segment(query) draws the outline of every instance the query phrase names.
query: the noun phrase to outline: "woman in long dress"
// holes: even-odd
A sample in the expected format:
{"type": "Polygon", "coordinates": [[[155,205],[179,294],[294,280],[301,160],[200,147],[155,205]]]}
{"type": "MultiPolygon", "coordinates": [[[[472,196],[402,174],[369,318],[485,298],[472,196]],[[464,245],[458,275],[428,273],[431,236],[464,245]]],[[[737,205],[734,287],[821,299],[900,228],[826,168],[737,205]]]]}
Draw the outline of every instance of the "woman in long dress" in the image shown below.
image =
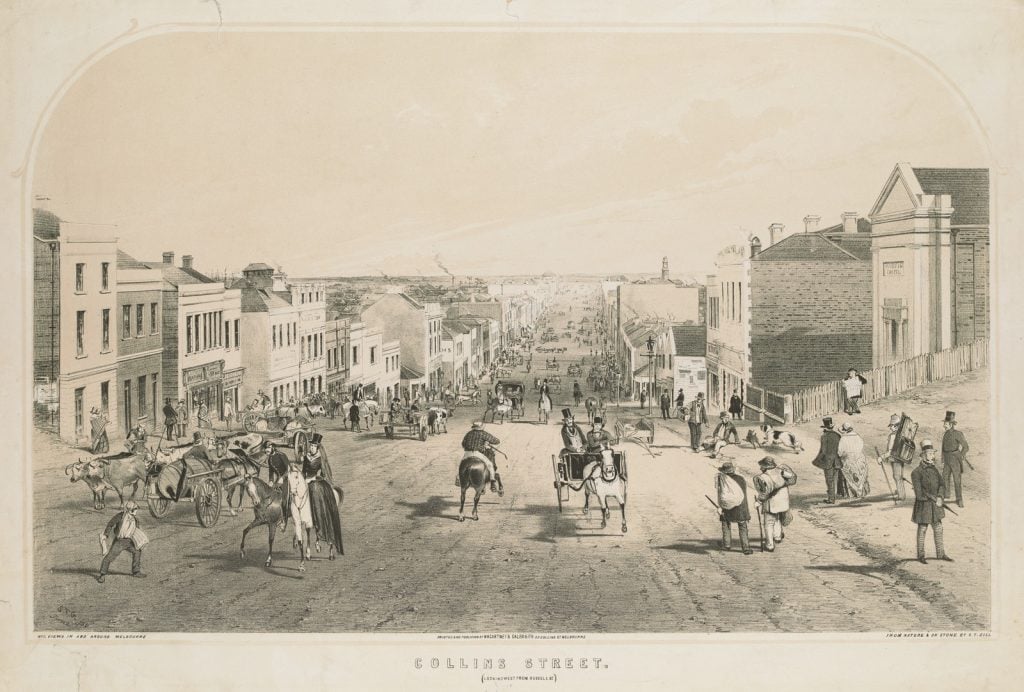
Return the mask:
{"type": "Polygon", "coordinates": [[[838,449],[838,454],[842,463],[840,478],[844,481],[849,496],[861,498],[866,497],[870,490],[870,486],[868,478],[868,464],[864,452],[864,443],[862,438],[855,432],[851,426],[845,424],[840,427],[841,436],[838,449]]]}
{"type": "Polygon", "coordinates": [[[304,458],[302,471],[309,490],[309,501],[313,526],[317,536],[317,551],[322,541],[330,546],[329,557],[333,561],[335,550],[339,554],[344,554],[342,540],[338,502],[340,498],[335,493],[331,468],[321,446],[322,437],[315,433],[310,440],[309,449],[304,458]]]}

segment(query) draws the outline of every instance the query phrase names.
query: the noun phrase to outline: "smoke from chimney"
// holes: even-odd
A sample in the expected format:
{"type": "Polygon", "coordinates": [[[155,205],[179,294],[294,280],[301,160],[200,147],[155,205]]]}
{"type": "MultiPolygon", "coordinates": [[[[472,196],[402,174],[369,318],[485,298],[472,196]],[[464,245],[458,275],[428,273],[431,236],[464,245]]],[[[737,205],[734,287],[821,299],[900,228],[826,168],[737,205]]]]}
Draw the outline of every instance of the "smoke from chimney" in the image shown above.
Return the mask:
{"type": "Polygon", "coordinates": [[[441,256],[438,254],[434,256],[434,260],[438,267],[447,275],[451,278],[453,287],[455,284],[455,277],[446,267],[441,260],[441,256]]]}

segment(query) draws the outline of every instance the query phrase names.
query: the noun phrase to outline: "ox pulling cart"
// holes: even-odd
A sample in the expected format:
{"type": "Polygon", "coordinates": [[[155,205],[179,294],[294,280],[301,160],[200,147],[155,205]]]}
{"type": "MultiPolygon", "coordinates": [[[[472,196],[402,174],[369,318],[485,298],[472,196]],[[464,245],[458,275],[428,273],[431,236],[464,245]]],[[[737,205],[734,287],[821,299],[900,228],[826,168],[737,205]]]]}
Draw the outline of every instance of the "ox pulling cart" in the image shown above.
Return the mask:
{"type": "Polygon", "coordinates": [[[394,439],[399,430],[406,436],[426,442],[428,434],[427,413],[404,408],[394,414],[387,412],[383,425],[386,438],[394,439]]]}

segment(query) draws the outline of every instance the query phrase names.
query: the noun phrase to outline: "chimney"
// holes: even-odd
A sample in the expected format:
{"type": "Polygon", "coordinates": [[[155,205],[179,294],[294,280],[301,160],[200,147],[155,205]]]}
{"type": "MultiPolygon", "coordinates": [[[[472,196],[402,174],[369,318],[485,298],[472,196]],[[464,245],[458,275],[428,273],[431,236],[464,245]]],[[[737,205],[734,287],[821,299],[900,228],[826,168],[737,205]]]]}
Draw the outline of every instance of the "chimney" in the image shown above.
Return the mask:
{"type": "Polygon", "coordinates": [[[664,282],[669,280],[669,268],[668,259],[666,255],[662,261],[661,278],[664,282]]]}
{"type": "Polygon", "coordinates": [[[842,217],[843,233],[857,233],[857,212],[842,212],[842,217]]]}
{"type": "Polygon", "coordinates": [[[783,238],[785,226],[781,223],[774,223],[769,226],[770,238],[769,247],[774,245],[783,238]]]}
{"type": "Polygon", "coordinates": [[[162,257],[162,262],[165,264],[169,264],[173,265],[175,256],[175,253],[172,251],[166,251],[168,252],[163,252],[162,257]]]}
{"type": "Polygon", "coordinates": [[[183,255],[181,259],[182,263],[182,269],[192,269],[192,265],[193,257],[192,255],[183,255]]]}
{"type": "Polygon", "coordinates": [[[807,233],[814,233],[819,230],[820,216],[814,215],[809,215],[804,217],[805,231],[807,233]]]}
{"type": "Polygon", "coordinates": [[[762,246],[760,239],[755,235],[750,242],[750,253],[751,258],[752,258],[761,252],[762,246]]]}

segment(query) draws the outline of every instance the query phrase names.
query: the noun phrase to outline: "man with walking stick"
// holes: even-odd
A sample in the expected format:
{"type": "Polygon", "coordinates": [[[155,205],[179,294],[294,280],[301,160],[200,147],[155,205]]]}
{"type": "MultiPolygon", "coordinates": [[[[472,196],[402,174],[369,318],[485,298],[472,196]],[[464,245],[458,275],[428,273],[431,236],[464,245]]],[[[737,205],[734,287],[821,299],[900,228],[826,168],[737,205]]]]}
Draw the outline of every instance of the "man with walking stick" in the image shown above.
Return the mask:
{"type": "Polygon", "coordinates": [[[754,477],[753,481],[757,495],[757,505],[764,515],[764,522],[762,532],[762,539],[765,549],[769,552],[773,552],[777,542],[781,542],[785,536],[783,527],[790,522],[790,502],[789,483],[772,456],[767,456],[758,462],[761,474],[754,477]]]}
{"type": "Polygon", "coordinates": [[[955,412],[947,411],[943,422],[944,432],[942,444],[943,478],[947,493],[950,489],[951,481],[955,492],[955,499],[959,507],[964,507],[962,492],[961,477],[965,463],[970,466],[966,456],[970,448],[962,432],[956,429],[955,412]]]}
{"type": "Polygon", "coordinates": [[[923,564],[927,564],[925,557],[925,541],[928,525],[932,527],[937,559],[951,562],[954,560],[945,554],[942,521],[944,517],[944,498],[946,490],[945,482],[934,464],[935,450],[930,440],[923,440],[921,448],[921,463],[911,472],[911,480],[915,495],[915,503],[912,515],[912,521],[917,524],[917,560],[923,564]]]}

